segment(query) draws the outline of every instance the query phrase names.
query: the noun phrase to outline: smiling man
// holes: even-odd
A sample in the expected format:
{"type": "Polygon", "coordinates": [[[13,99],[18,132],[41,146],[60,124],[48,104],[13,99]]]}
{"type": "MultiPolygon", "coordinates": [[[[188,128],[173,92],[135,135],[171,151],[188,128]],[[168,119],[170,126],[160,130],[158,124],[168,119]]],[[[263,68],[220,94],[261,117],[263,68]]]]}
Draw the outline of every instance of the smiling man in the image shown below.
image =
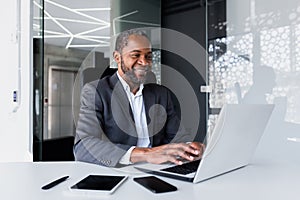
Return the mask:
{"type": "Polygon", "coordinates": [[[152,62],[152,50],[150,41],[145,33],[140,30],[129,30],[121,33],[117,38],[115,50],[113,54],[114,58],[118,65],[118,71],[114,74],[99,80],[94,81],[85,85],[82,92],[80,113],[76,131],[74,150],[76,160],[114,167],[120,164],[124,165],[140,162],[146,162],[158,164],[166,162],[172,162],[176,164],[182,164],[182,159],[191,161],[201,157],[204,147],[201,143],[196,142],[192,142],[194,135],[186,134],[175,111],[172,101],[170,92],[166,87],[156,84],[144,84],[146,79],[147,73],[151,70],[152,62]]]}

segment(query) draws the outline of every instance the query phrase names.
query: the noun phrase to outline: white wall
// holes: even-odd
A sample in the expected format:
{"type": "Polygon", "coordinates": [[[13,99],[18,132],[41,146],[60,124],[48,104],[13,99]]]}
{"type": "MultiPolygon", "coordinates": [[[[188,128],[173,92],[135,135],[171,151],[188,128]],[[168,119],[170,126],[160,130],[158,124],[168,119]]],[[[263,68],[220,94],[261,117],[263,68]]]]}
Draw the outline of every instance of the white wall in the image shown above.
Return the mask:
{"type": "Polygon", "coordinates": [[[30,88],[31,84],[31,53],[30,25],[31,21],[30,16],[30,0],[22,0],[20,5],[21,11],[19,16],[18,9],[18,0],[11,0],[6,2],[0,9],[0,23],[2,27],[0,33],[1,47],[0,45],[1,55],[1,69],[0,78],[1,82],[0,87],[1,98],[0,109],[0,121],[1,125],[0,134],[0,162],[13,161],[32,161],[31,122],[31,106],[30,104],[31,92],[30,88]],[[17,102],[13,102],[13,91],[17,91],[17,102]],[[18,19],[21,19],[20,26],[21,24],[20,34],[18,34],[18,19]]]}

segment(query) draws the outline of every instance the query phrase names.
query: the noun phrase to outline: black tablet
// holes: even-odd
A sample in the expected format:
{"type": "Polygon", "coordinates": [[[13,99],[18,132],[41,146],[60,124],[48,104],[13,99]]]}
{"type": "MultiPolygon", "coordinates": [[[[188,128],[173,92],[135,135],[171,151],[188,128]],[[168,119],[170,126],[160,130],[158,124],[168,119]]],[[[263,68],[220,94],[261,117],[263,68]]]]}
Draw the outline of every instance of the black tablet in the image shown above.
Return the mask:
{"type": "Polygon", "coordinates": [[[88,175],[88,176],[84,178],[69,188],[73,192],[77,192],[87,194],[111,194],[126,180],[127,176],[109,175],[88,175]]]}

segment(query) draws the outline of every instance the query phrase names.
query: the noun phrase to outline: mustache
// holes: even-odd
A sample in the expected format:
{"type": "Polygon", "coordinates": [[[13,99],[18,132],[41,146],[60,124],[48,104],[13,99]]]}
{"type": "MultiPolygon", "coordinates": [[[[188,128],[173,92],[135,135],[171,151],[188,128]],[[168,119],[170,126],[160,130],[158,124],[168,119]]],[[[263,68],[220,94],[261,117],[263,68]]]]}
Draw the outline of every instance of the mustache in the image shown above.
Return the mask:
{"type": "Polygon", "coordinates": [[[140,67],[133,67],[132,70],[137,72],[140,73],[146,73],[151,70],[151,67],[148,65],[140,67]]]}

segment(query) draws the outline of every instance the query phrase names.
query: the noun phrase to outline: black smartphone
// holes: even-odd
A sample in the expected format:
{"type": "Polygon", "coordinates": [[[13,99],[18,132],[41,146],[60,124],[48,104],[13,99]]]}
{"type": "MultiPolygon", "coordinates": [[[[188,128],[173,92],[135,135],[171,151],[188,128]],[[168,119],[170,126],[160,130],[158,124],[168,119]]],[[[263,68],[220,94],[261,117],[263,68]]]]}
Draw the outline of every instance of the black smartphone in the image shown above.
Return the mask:
{"type": "Polygon", "coordinates": [[[177,190],[177,187],[174,186],[169,183],[166,182],[154,176],[148,176],[146,177],[139,177],[133,178],[134,181],[140,184],[146,188],[154,193],[161,193],[175,191],[177,190]]]}

